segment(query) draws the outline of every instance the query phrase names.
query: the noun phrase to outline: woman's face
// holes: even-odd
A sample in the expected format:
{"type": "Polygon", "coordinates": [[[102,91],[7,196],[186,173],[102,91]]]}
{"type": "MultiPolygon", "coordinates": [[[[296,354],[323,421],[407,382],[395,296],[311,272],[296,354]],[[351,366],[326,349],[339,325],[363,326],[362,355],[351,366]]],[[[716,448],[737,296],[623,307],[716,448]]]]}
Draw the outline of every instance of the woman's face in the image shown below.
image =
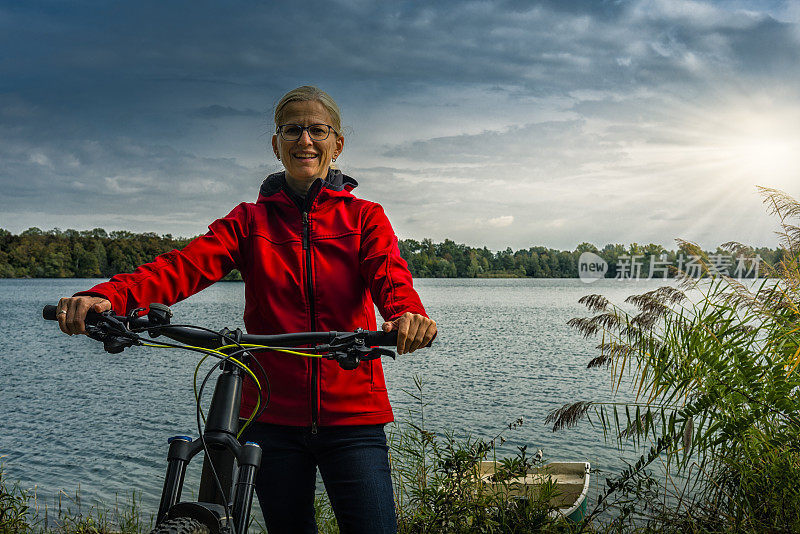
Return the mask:
{"type": "MultiPolygon", "coordinates": [[[[283,164],[289,178],[305,191],[317,177],[326,178],[331,160],[340,154],[343,148],[344,138],[331,130],[326,140],[319,141],[311,139],[306,129],[297,141],[287,141],[277,134],[273,136],[272,142],[275,153],[283,164]]],[[[289,102],[283,109],[282,124],[295,124],[303,126],[318,124],[332,125],[331,117],[322,104],[316,101],[289,102]]]]}

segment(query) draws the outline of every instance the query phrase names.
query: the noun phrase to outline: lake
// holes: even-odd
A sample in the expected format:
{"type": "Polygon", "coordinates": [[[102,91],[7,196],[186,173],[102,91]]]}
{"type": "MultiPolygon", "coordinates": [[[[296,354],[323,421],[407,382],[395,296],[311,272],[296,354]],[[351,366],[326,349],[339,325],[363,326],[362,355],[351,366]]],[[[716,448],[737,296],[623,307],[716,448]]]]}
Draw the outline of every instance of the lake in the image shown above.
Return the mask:
{"type": "MultiPolygon", "coordinates": [[[[106,354],[100,344],[83,336],[69,337],[60,333],[56,324],[41,319],[42,306],[92,286],[100,280],[53,279],[0,280],[0,358],[0,453],[9,480],[19,479],[25,488],[35,488],[40,500],[50,502],[61,491],[73,496],[79,485],[82,501],[111,503],[135,490],[141,491],[143,509],[148,513],[156,511],[162,486],[168,437],[178,434],[197,435],[191,379],[199,356],[193,352],[135,347],[117,355],[106,354]]],[[[403,390],[414,390],[414,376],[422,377],[426,402],[425,423],[428,430],[490,438],[521,416],[526,421],[520,429],[504,431],[507,440],[498,451],[511,455],[524,444],[533,451],[543,448],[547,460],[588,461],[602,473],[594,475],[594,491],[603,486],[605,473],[623,467],[615,442],[605,442],[602,430],[583,421],[578,427],[553,433],[543,422],[549,411],[571,401],[611,399],[609,370],[586,368],[586,364],[596,353],[597,339],[587,340],[565,324],[570,318],[589,315],[577,299],[591,293],[600,293],[619,305],[625,297],[663,286],[664,280],[601,280],[589,285],[578,279],[418,279],[415,284],[429,314],[439,324],[439,335],[433,347],[383,362],[396,419],[405,419],[413,401],[403,390]]],[[[217,284],[173,307],[176,321],[212,327],[242,327],[243,283],[228,282],[217,284]]],[[[198,478],[198,463],[190,471],[187,484],[198,478]]],[[[630,449],[623,457],[633,458],[630,449]]]]}

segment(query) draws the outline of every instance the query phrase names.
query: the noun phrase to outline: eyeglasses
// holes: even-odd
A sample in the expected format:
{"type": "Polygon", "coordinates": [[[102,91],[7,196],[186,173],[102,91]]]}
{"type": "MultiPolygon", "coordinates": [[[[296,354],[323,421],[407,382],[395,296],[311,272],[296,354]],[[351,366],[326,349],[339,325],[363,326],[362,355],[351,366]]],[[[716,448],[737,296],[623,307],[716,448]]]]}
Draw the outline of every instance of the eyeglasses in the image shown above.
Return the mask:
{"type": "Polygon", "coordinates": [[[288,141],[296,141],[300,139],[304,131],[308,131],[310,138],[316,141],[322,141],[328,138],[331,131],[338,134],[334,128],[325,124],[314,124],[307,126],[302,126],[298,124],[285,124],[278,126],[276,133],[279,133],[283,140],[288,141]]]}

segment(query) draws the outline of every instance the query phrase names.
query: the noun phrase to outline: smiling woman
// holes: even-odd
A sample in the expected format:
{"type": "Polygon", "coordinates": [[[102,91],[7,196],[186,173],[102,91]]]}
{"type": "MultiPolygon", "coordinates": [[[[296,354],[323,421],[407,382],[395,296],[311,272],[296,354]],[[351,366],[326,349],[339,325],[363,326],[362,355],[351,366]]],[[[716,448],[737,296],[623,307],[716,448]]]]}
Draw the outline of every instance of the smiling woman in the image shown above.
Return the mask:
{"type": "MultiPolygon", "coordinates": [[[[245,324],[250,334],[273,334],[310,331],[353,331],[358,328],[376,330],[375,305],[385,320],[382,330],[397,331],[397,350],[401,355],[427,346],[436,334],[436,323],[427,316],[413,285],[409,269],[400,255],[397,239],[380,205],[353,196],[357,181],[330,166],[344,148],[338,107],[329,96],[317,88],[305,86],[287,93],[275,108],[276,131],[271,144],[286,170],[266,177],[261,185],[257,202],[240,204],[225,217],[211,223],[208,233],[192,241],[183,250],[168,252],[130,274],[121,274],[71,298],[60,299],[57,317],[62,330],[67,334],[84,333],[85,314],[90,307],[99,312],[112,308],[122,315],[155,302],[171,305],[209,286],[235,268],[241,272],[245,285],[245,324]]],[[[316,473],[319,469],[342,532],[396,532],[396,522],[384,424],[394,420],[380,361],[365,361],[354,369],[342,370],[337,363],[316,358],[289,358],[270,350],[254,355],[270,379],[270,401],[254,422],[243,431],[241,440],[259,443],[263,450],[261,467],[256,476],[256,489],[269,532],[316,532],[314,505],[316,473]]],[[[258,395],[255,384],[244,382],[241,413],[245,417],[254,412],[258,395]]]]}
{"type": "Polygon", "coordinates": [[[287,184],[298,194],[305,195],[316,178],[326,178],[329,167],[344,148],[344,138],[331,123],[335,122],[324,106],[319,101],[292,101],[282,107],[272,144],[276,155],[285,167],[287,184]]]}
{"type": "Polygon", "coordinates": [[[283,164],[286,170],[286,183],[298,194],[305,195],[315,178],[326,178],[328,170],[344,148],[344,138],[342,134],[340,111],[334,100],[326,93],[315,87],[309,86],[302,86],[287,93],[276,105],[274,117],[276,128],[276,133],[271,140],[275,155],[283,164]]]}

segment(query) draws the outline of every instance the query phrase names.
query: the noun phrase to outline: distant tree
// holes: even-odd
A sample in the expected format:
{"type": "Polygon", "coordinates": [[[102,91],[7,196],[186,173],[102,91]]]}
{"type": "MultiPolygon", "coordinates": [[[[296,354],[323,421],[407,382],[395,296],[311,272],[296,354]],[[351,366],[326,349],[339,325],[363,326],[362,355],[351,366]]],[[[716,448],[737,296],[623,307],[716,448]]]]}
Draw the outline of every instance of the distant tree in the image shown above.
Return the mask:
{"type": "Polygon", "coordinates": [[[530,277],[541,278],[542,276],[542,270],[539,261],[538,256],[535,252],[531,252],[526,263],[525,270],[526,276],[530,277]]]}
{"type": "Polygon", "coordinates": [[[587,252],[597,253],[598,251],[597,247],[594,245],[590,243],[586,242],[582,242],[576,247],[576,251],[580,253],[587,252]]]}
{"type": "Polygon", "coordinates": [[[644,247],[643,253],[648,256],[653,255],[660,255],[666,253],[666,249],[662,246],[658,244],[651,243],[644,247]]]}
{"type": "MultiPolygon", "coordinates": [[[[0,227],[0,277],[107,277],[117,273],[128,272],[166,252],[184,247],[191,239],[168,234],[161,236],[152,232],[137,234],[126,231],[107,232],[101,228],[79,231],[72,229],[63,230],[56,228],[46,231],[33,227],[15,235],[0,227]]],[[[515,251],[509,247],[495,253],[486,247],[474,248],[446,239],[439,244],[426,237],[420,241],[409,239],[398,241],[398,248],[414,277],[480,277],[491,276],[548,278],[553,277],[576,277],[578,258],[582,252],[591,251],[598,254],[609,263],[609,276],[615,276],[616,265],[620,257],[633,254],[644,256],[638,260],[643,266],[642,276],[647,276],[650,259],[675,266],[678,255],[690,252],[683,244],[675,251],[666,250],[663,246],[651,243],[645,246],[633,242],[629,247],[619,244],[609,244],[598,250],[592,243],[582,242],[572,251],[563,251],[540,246],[535,246],[515,251]]],[[[774,265],[783,258],[781,249],[745,248],[739,250],[749,258],[759,255],[765,264],[774,265]]],[[[241,272],[234,270],[224,280],[241,280],[241,272]]],[[[712,254],[731,255],[730,250],[719,246],[712,254]]],[[[758,273],[763,276],[768,268],[762,265],[758,273]]]]}
{"type": "Polygon", "coordinates": [[[435,277],[440,278],[450,278],[456,276],[456,269],[454,264],[446,259],[442,258],[436,262],[435,273],[435,277]]]}

